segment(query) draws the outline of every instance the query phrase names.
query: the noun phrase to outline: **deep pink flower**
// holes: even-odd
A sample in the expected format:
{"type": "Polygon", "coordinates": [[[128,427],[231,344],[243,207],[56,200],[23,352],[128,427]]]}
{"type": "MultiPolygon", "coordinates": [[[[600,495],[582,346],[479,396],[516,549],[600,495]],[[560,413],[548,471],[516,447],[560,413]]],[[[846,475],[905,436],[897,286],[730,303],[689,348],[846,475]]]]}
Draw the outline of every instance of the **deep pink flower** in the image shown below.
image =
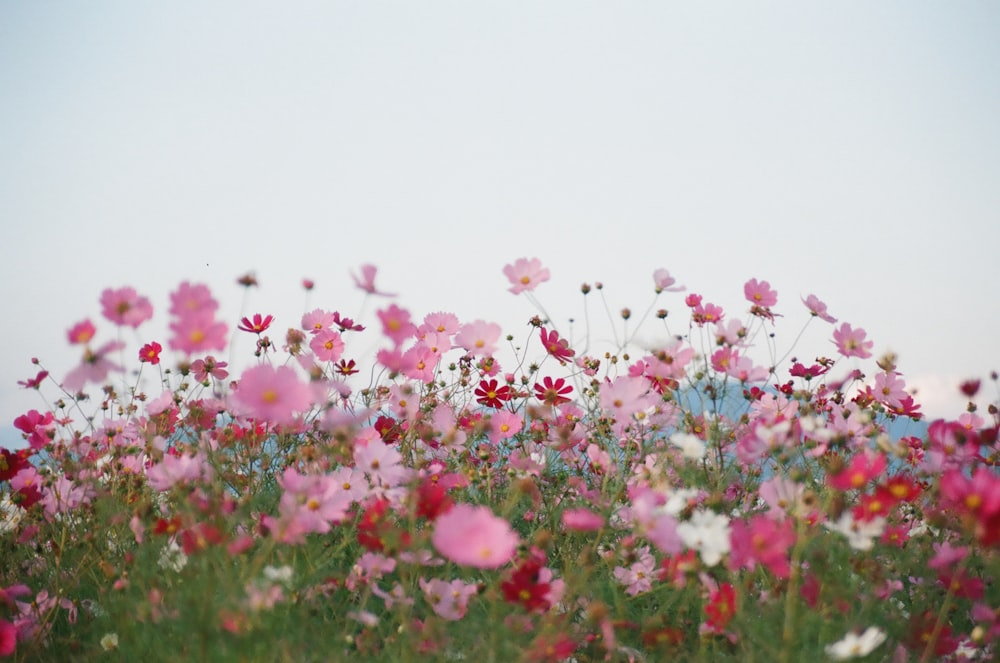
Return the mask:
{"type": "Polygon", "coordinates": [[[513,286],[508,290],[515,295],[525,291],[531,291],[541,283],[549,280],[551,274],[547,268],[543,268],[540,260],[536,258],[529,259],[521,258],[512,263],[505,266],[502,270],[513,286]]]}
{"type": "Polygon", "coordinates": [[[13,655],[16,649],[17,639],[17,628],[10,622],[0,619],[0,656],[9,656],[13,655]]]}
{"type": "Polygon", "coordinates": [[[93,338],[96,333],[96,329],[89,319],[87,319],[73,325],[67,332],[68,339],[71,344],[87,344],[93,338]]]}
{"type": "Polygon", "coordinates": [[[886,468],[887,462],[886,456],[881,453],[875,454],[867,452],[859,452],[852,458],[849,466],[838,474],[828,476],[828,484],[834,489],[843,491],[853,489],[860,489],[878,476],[886,468]]]}
{"type": "Polygon", "coordinates": [[[129,287],[118,289],[105,289],[102,293],[100,301],[102,305],[102,313],[105,318],[119,326],[129,326],[136,328],[141,324],[152,317],[153,313],[152,306],[148,298],[138,295],[134,289],[129,287]]]}
{"type": "Polygon", "coordinates": [[[49,371],[43,370],[38,372],[34,378],[30,378],[26,380],[17,382],[18,385],[25,388],[39,389],[43,380],[49,376],[49,371]]]}
{"type": "Polygon", "coordinates": [[[259,335],[269,328],[274,319],[272,315],[263,316],[259,313],[255,313],[252,318],[244,317],[241,320],[238,329],[259,335]]]}
{"type": "Polygon", "coordinates": [[[29,412],[16,418],[13,423],[15,427],[24,433],[31,449],[41,449],[51,441],[51,434],[55,429],[53,413],[47,411],[44,415],[35,410],[30,410],[29,412]]]}
{"type": "Polygon", "coordinates": [[[488,507],[465,504],[457,504],[448,512],[438,517],[434,524],[432,542],[435,548],[442,556],[460,565],[488,569],[498,568],[510,562],[516,554],[519,538],[505,519],[495,516],[488,507]]]}
{"type": "Polygon", "coordinates": [[[383,292],[376,289],[374,282],[377,272],[376,266],[369,264],[361,265],[361,270],[360,277],[353,274],[351,274],[356,286],[360,289],[369,294],[381,296],[392,297],[396,296],[395,294],[383,292]]]}
{"type": "Polygon", "coordinates": [[[247,370],[242,374],[233,397],[236,403],[240,405],[248,416],[280,425],[289,425],[295,421],[295,414],[304,412],[312,406],[313,394],[308,385],[300,381],[294,370],[286,366],[259,365],[247,370]]]}
{"type": "Polygon", "coordinates": [[[540,339],[548,354],[555,358],[561,364],[565,365],[566,361],[570,359],[575,355],[575,351],[571,349],[567,340],[560,338],[558,332],[554,330],[550,332],[544,327],[540,327],[540,339]]]}
{"type": "Polygon", "coordinates": [[[142,363],[149,363],[152,365],[157,365],[160,361],[160,354],[162,351],[162,346],[157,342],[153,341],[142,346],[139,352],[139,361],[142,363]]]}
{"type": "Polygon", "coordinates": [[[837,329],[835,329],[833,341],[837,346],[839,353],[845,357],[857,357],[863,359],[871,357],[870,351],[874,344],[872,341],[867,341],[865,331],[861,328],[854,329],[848,323],[844,323],[837,329]]]}
{"type": "Polygon", "coordinates": [[[768,308],[777,305],[777,292],[771,288],[769,282],[762,281],[752,278],[744,284],[744,293],[747,300],[755,306],[766,307],[768,308]]]}

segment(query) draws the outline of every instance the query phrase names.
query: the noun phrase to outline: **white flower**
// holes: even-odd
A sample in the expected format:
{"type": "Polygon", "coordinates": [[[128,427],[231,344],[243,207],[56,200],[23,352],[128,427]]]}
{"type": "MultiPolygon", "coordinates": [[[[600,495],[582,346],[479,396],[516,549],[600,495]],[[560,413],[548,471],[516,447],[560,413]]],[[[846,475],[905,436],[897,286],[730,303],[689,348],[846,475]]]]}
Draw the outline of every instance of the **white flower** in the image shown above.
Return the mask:
{"type": "Polygon", "coordinates": [[[726,516],[715,513],[709,510],[699,509],[694,512],[689,521],[677,525],[677,533],[686,546],[699,551],[702,561],[708,566],[713,566],[719,563],[723,555],[730,551],[730,531],[729,520],[726,516]]]}
{"type": "Polygon", "coordinates": [[[847,537],[851,547],[857,550],[866,551],[871,549],[875,538],[883,534],[886,524],[886,519],[881,517],[874,518],[869,521],[856,521],[849,511],[845,511],[837,522],[832,524],[828,522],[823,524],[829,530],[840,533],[847,537]]]}
{"type": "Polygon", "coordinates": [[[188,558],[179,545],[175,541],[171,541],[162,551],[159,560],[159,567],[166,569],[170,569],[176,572],[180,572],[187,563],[188,558]]]}
{"type": "Polygon", "coordinates": [[[886,639],[886,634],[877,627],[870,627],[860,635],[850,632],[841,640],[825,647],[826,653],[835,660],[846,660],[866,656],[883,643],[886,639]]]}
{"type": "Polygon", "coordinates": [[[290,566],[275,567],[268,565],[263,570],[263,576],[269,581],[273,583],[279,583],[285,585],[286,587],[291,585],[293,571],[290,566]]]}
{"type": "Polygon", "coordinates": [[[680,433],[676,433],[669,438],[671,443],[680,448],[682,455],[686,458],[694,460],[700,460],[705,456],[706,450],[706,445],[702,440],[693,434],[680,433]]]}
{"type": "Polygon", "coordinates": [[[110,651],[118,648],[119,641],[117,633],[108,633],[103,636],[100,641],[101,647],[106,651],[110,651]]]}
{"type": "Polygon", "coordinates": [[[13,502],[8,495],[4,494],[0,499],[0,534],[13,531],[17,528],[25,512],[21,507],[13,502]]]}

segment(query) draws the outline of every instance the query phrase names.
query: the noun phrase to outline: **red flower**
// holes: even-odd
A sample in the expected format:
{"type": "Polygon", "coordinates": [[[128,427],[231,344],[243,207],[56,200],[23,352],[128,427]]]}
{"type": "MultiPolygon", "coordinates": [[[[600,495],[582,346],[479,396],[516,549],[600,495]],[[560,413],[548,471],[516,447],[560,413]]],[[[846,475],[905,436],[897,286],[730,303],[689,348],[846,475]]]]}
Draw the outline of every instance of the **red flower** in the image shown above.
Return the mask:
{"type": "Polygon", "coordinates": [[[426,480],[417,487],[417,496],[418,502],[416,511],[417,515],[431,521],[451,509],[454,503],[448,495],[445,488],[432,480],[426,480]]]}
{"type": "Polygon", "coordinates": [[[477,397],[477,402],[483,405],[497,409],[501,408],[504,402],[510,400],[513,395],[508,385],[498,386],[498,381],[494,379],[489,381],[485,380],[481,381],[479,385],[474,392],[477,397]]]}
{"type": "Polygon", "coordinates": [[[972,380],[968,380],[961,383],[960,390],[962,394],[969,398],[973,398],[978,392],[981,385],[981,381],[977,379],[972,380]]]}
{"type": "Polygon", "coordinates": [[[143,345],[139,352],[139,358],[140,362],[155,365],[159,364],[160,360],[160,354],[162,350],[162,346],[157,342],[153,341],[153,342],[143,345]]]}
{"type": "Polygon", "coordinates": [[[341,359],[334,367],[334,371],[343,376],[349,376],[360,372],[355,368],[356,364],[354,359],[349,360],[341,359]]]}
{"type": "Polygon", "coordinates": [[[547,352],[562,364],[564,364],[575,355],[575,351],[570,349],[568,341],[560,338],[558,332],[554,331],[550,332],[541,326],[540,331],[541,341],[547,352]]]}
{"type": "Polygon", "coordinates": [[[555,380],[547,376],[543,378],[542,383],[536,383],[534,387],[536,397],[545,404],[551,406],[558,406],[571,401],[565,396],[573,391],[572,387],[566,383],[562,377],[555,380]]]}
{"type": "Polygon", "coordinates": [[[706,620],[707,625],[714,630],[721,632],[728,625],[735,613],[735,594],[734,587],[730,584],[724,583],[716,590],[709,592],[709,603],[705,606],[706,620]]]}
{"type": "Polygon", "coordinates": [[[542,567],[542,561],[533,556],[522,561],[520,565],[514,570],[509,579],[500,584],[506,601],[523,605],[528,612],[549,610],[550,604],[546,598],[552,586],[548,583],[540,582],[540,574],[542,567]]]}
{"type": "Polygon", "coordinates": [[[243,317],[238,328],[244,331],[257,334],[260,334],[269,328],[273,320],[273,315],[262,316],[260,313],[255,313],[251,321],[248,317],[243,317]]]}

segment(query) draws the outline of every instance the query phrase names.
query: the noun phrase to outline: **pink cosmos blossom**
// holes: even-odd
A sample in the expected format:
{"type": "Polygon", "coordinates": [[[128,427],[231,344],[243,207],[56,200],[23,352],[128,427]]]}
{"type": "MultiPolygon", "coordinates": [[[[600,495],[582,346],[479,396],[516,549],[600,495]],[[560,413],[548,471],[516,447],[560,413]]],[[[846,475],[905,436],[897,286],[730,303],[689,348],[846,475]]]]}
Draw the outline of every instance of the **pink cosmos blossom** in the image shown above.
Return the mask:
{"type": "Polygon", "coordinates": [[[398,347],[392,349],[384,348],[378,351],[376,355],[377,362],[389,370],[393,374],[401,373],[405,374],[415,368],[416,356],[404,353],[398,347]]]}
{"type": "Polygon", "coordinates": [[[310,347],[318,360],[322,361],[335,362],[340,358],[344,350],[345,345],[339,333],[328,329],[322,329],[313,336],[310,342],[310,347]]]}
{"type": "Polygon", "coordinates": [[[652,590],[652,582],[655,577],[656,562],[647,545],[631,553],[636,556],[637,560],[627,567],[619,566],[612,572],[616,580],[626,587],[626,594],[633,596],[652,590]]]}
{"type": "Polygon", "coordinates": [[[481,320],[476,320],[469,323],[463,324],[454,339],[455,345],[464,349],[471,355],[483,357],[493,355],[496,351],[496,346],[502,331],[499,325],[481,320]]]}
{"type": "Polygon", "coordinates": [[[177,289],[170,294],[171,305],[168,312],[175,317],[183,317],[198,313],[206,313],[213,314],[218,308],[218,303],[212,296],[208,287],[203,284],[194,284],[186,281],[181,283],[177,289]]]}
{"type": "Polygon", "coordinates": [[[395,294],[383,292],[377,290],[374,283],[377,272],[377,267],[370,264],[366,264],[361,266],[360,276],[351,274],[355,284],[358,288],[369,294],[373,295],[389,297],[395,297],[395,294]]]}
{"type": "Polygon", "coordinates": [[[494,444],[498,444],[503,440],[508,439],[521,431],[523,424],[522,418],[517,414],[504,410],[498,410],[492,414],[490,421],[490,432],[489,439],[494,444]]]}
{"type": "Polygon", "coordinates": [[[203,311],[177,318],[170,323],[169,328],[174,333],[167,343],[171,349],[193,354],[211,350],[221,351],[225,349],[227,341],[226,337],[227,327],[225,323],[216,320],[213,313],[209,311],[203,311]]]}
{"type": "Polygon", "coordinates": [[[876,376],[872,395],[878,400],[887,406],[894,409],[902,407],[902,399],[906,398],[908,395],[905,389],[905,383],[900,377],[898,373],[892,372],[880,372],[876,376]]]}
{"type": "Polygon", "coordinates": [[[68,341],[72,344],[87,344],[96,335],[96,328],[88,318],[73,325],[67,332],[68,341]]]}
{"type": "Polygon", "coordinates": [[[610,414],[620,423],[627,424],[633,415],[650,407],[655,401],[647,395],[649,388],[648,382],[642,378],[619,376],[614,382],[602,384],[600,390],[600,404],[602,409],[610,414]]]}
{"type": "Polygon", "coordinates": [[[445,312],[434,312],[426,315],[422,323],[418,329],[418,333],[422,338],[424,334],[432,333],[438,333],[450,336],[458,332],[460,326],[459,319],[454,314],[445,312]]]}
{"type": "Polygon", "coordinates": [[[50,516],[59,513],[68,513],[89,500],[86,489],[65,476],[60,476],[50,484],[45,485],[42,489],[43,496],[42,501],[45,512],[50,516]]]}
{"type": "Polygon", "coordinates": [[[565,529],[575,531],[595,531],[600,529],[604,524],[604,517],[585,508],[578,508],[564,511],[562,515],[562,524],[565,529]]]}
{"type": "Polygon", "coordinates": [[[102,384],[106,379],[108,374],[112,371],[124,371],[122,367],[108,359],[106,355],[124,348],[126,344],[121,341],[111,341],[94,351],[86,348],[81,364],[67,375],[63,382],[63,387],[70,392],[78,392],[87,383],[102,384]]]}
{"type": "Polygon", "coordinates": [[[435,613],[444,619],[451,621],[459,620],[465,616],[469,599],[478,593],[478,583],[466,583],[459,579],[448,581],[436,578],[429,580],[419,578],[419,584],[428,602],[435,613]]]}
{"type": "Polygon", "coordinates": [[[302,329],[314,334],[326,329],[330,329],[335,324],[333,314],[329,312],[318,309],[312,311],[303,315],[301,322],[302,329]]]}
{"type": "Polygon", "coordinates": [[[209,480],[214,476],[214,472],[202,453],[194,456],[165,454],[160,462],[146,469],[146,477],[148,485],[154,490],[162,492],[169,491],[176,485],[183,482],[194,482],[202,479],[209,480]]]}
{"type": "Polygon", "coordinates": [[[366,474],[372,487],[391,488],[398,486],[409,478],[411,470],[404,465],[400,453],[393,447],[388,446],[380,439],[373,439],[363,446],[355,447],[354,457],[356,468],[366,474]]]}
{"type": "Polygon", "coordinates": [[[731,523],[731,549],[729,565],[732,570],[743,568],[753,571],[758,563],[766,567],[778,578],[787,579],[790,572],[789,553],[796,540],[794,524],[791,519],[776,520],[764,515],[755,515],[747,522],[737,520],[731,523]]]}
{"type": "Polygon", "coordinates": [[[436,550],[447,559],[459,565],[487,569],[496,569],[510,562],[515,555],[520,541],[518,536],[505,519],[495,516],[488,507],[465,504],[457,504],[450,510],[436,518],[432,535],[432,542],[436,550]]]}
{"type": "Polygon", "coordinates": [[[145,296],[139,296],[133,288],[125,287],[120,289],[105,289],[101,295],[102,313],[106,319],[119,326],[129,326],[136,328],[141,324],[152,317],[153,311],[150,301],[145,296]]]}
{"type": "Polygon", "coordinates": [[[280,517],[274,524],[275,535],[283,542],[295,544],[304,542],[305,535],[311,533],[325,533],[330,531],[333,523],[344,520],[351,505],[363,493],[349,487],[345,489],[342,477],[331,475],[315,475],[301,474],[293,468],[287,468],[277,481],[283,490],[278,509],[280,517]]]}
{"type": "Polygon", "coordinates": [[[31,449],[40,449],[47,445],[51,440],[55,430],[54,417],[51,412],[47,412],[43,415],[36,410],[30,410],[29,412],[16,418],[13,423],[15,427],[24,433],[31,449]]]}
{"type": "Polygon", "coordinates": [[[684,286],[675,286],[676,279],[671,276],[668,270],[660,268],[653,272],[654,285],[656,293],[658,294],[664,291],[671,292],[680,292],[686,289],[684,286]]]}
{"type": "Polygon", "coordinates": [[[543,268],[540,260],[536,258],[527,259],[521,258],[512,263],[505,266],[502,270],[513,286],[508,290],[514,294],[532,290],[541,283],[549,280],[551,274],[547,268],[543,268]]]}
{"type": "Polygon", "coordinates": [[[191,363],[190,368],[195,378],[199,382],[206,382],[210,376],[217,380],[223,380],[230,374],[224,369],[228,366],[228,362],[218,361],[213,356],[209,355],[202,359],[198,359],[191,363]]]}
{"type": "Polygon", "coordinates": [[[433,382],[435,378],[435,371],[440,357],[441,356],[423,342],[419,342],[403,354],[403,360],[404,368],[401,372],[407,377],[427,384],[433,382]]]}
{"type": "Polygon", "coordinates": [[[769,282],[762,281],[752,278],[745,283],[744,288],[744,293],[747,300],[755,306],[770,307],[777,305],[777,292],[771,288],[769,282]]]}
{"type": "Polygon", "coordinates": [[[416,327],[411,321],[410,312],[392,303],[388,308],[376,311],[378,317],[382,323],[382,330],[384,334],[392,340],[397,347],[401,345],[405,340],[413,336],[416,332],[416,327]]]}
{"type": "Polygon", "coordinates": [[[823,320],[832,324],[837,322],[837,319],[827,313],[827,305],[812,294],[811,294],[802,300],[803,304],[809,309],[812,316],[818,317],[823,320]]]}
{"type": "Polygon", "coordinates": [[[836,474],[828,476],[828,484],[834,489],[843,491],[853,489],[860,489],[881,474],[887,466],[887,457],[881,453],[876,454],[868,451],[863,451],[854,455],[847,468],[836,474]]]}
{"type": "Polygon", "coordinates": [[[867,341],[865,331],[861,328],[854,329],[847,323],[843,323],[839,328],[834,331],[833,341],[837,346],[839,353],[845,357],[857,357],[863,359],[868,358],[872,356],[870,351],[874,344],[872,341],[867,341]]]}
{"type": "Polygon", "coordinates": [[[312,406],[313,393],[307,384],[301,382],[293,369],[286,366],[259,365],[244,371],[232,398],[248,416],[280,425],[289,425],[295,421],[295,414],[305,412],[312,406]]]}

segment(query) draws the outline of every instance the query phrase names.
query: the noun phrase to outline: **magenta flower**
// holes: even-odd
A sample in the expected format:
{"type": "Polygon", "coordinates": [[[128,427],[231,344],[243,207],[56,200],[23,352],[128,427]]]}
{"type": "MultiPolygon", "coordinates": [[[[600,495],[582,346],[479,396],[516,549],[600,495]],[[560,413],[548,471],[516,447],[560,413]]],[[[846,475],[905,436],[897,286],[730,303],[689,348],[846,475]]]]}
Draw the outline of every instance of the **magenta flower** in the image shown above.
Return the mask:
{"type": "Polygon", "coordinates": [[[508,290],[514,294],[532,290],[539,284],[550,279],[550,273],[547,268],[543,268],[540,260],[536,258],[529,259],[521,258],[512,263],[505,266],[502,270],[513,286],[508,290]]]}
{"type": "Polygon", "coordinates": [[[839,328],[834,331],[833,341],[837,346],[839,353],[845,357],[857,357],[863,359],[871,357],[870,349],[874,346],[873,341],[866,341],[866,332],[861,328],[854,329],[847,323],[843,323],[839,328]]]}
{"type": "Polygon", "coordinates": [[[431,541],[435,548],[442,556],[459,565],[488,569],[496,569],[510,562],[516,554],[519,538],[505,519],[495,516],[488,507],[459,504],[436,519],[431,541]]]}
{"type": "Polygon", "coordinates": [[[356,286],[367,293],[373,295],[391,297],[397,296],[395,294],[382,292],[376,289],[374,282],[377,272],[377,268],[373,265],[369,264],[361,265],[361,272],[360,277],[353,274],[351,274],[356,286]]]}
{"type": "Polygon", "coordinates": [[[68,341],[72,344],[87,344],[93,338],[96,333],[96,328],[88,318],[73,325],[67,332],[68,341]]]}
{"type": "Polygon", "coordinates": [[[152,317],[153,313],[152,306],[148,298],[138,295],[134,289],[129,287],[118,289],[105,289],[102,293],[100,300],[104,317],[118,326],[129,326],[136,328],[141,324],[152,317]]]}
{"type": "Polygon", "coordinates": [[[269,365],[261,365],[248,369],[243,373],[233,397],[249,417],[268,421],[278,425],[289,425],[295,421],[295,414],[306,411],[312,406],[313,394],[308,385],[300,381],[294,370],[286,366],[273,367],[269,365]]]}
{"type": "Polygon", "coordinates": [[[55,432],[54,415],[48,411],[44,415],[36,410],[30,410],[29,412],[16,418],[13,423],[15,427],[24,433],[31,449],[40,449],[47,445],[52,439],[51,434],[55,432]]]}
{"type": "Polygon", "coordinates": [[[17,639],[17,629],[14,624],[0,618],[0,656],[6,657],[13,655],[16,649],[17,639]]]}

